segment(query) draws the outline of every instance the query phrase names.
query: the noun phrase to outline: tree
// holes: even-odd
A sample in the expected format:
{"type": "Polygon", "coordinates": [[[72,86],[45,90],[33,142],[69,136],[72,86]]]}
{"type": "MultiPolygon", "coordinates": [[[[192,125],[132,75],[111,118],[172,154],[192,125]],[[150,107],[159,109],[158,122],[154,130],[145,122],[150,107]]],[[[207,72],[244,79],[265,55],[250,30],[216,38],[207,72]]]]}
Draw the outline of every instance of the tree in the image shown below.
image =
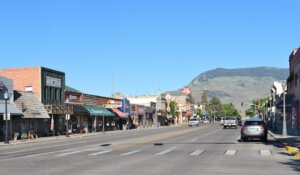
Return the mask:
{"type": "Polygon", "coordinates": [[[223,115],[223,107],[221,101],[218,97],[214,97],[210,100],[209,104],[208,109],[207,111],[211,114],[209,115],[213,116],[214,120],[218,117],[224,116],[223,115]]]}
{"type": "Polygon", "coordinates": [[[201,117],[202,115],[203,117],[203,113],[201,109],[199,108],[196,109],[196,114],[201,117]]]}
{"type": "Polygon", "coordinates": [[[189,94],[188,95],[188,96],[190,104],[195,104],[195,101],[191,93],[189,94]]]}
{"type": "Polygon", "coordinates": [[[205,91],[202,93],[201,100],[201,104],[205,106],[208,104],[207,95],[205,91]]]}
{"type": "Polygon", "coordinates": [[[177,111],[176,113],[177,108],[177,104],[176,101],[171,101],[170,104],[170,111],[169,115],[170,113],[173,117],[177,116],[177,111]]]}
{"type": "Polygon", "coordinates": [[[240,119],[241,117],[238,111],[233,104],[223,104],[223,109],[225,117],[226,116],[235,116],[240,119]]]}

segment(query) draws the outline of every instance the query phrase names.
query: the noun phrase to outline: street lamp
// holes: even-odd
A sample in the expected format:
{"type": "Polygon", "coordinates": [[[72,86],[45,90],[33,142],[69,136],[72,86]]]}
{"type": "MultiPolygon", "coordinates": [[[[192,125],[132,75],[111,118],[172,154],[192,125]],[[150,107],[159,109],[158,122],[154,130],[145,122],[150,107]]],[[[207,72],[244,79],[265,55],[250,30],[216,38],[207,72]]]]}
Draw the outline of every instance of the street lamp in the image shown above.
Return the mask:
{"type": "Polygon", "coordinates": [[[9,96],[7,90],[4,94],[5,106],[5,117],[6,123],[5,127],[6,125],[5,130],[6,128],[5,135],[5,139],[4,143],[7,144],[9,144],[8,133],[9,132],[8,127],[9,127],[8,124],[8,117],[7,106],[7,102],[9,98],[9,96]]]}
{"type": "Polygon", "coordinates": [[[287,90],[285,90],[287,86],[287,84],[284,80],[282,83],[283,93],[283,128],[282,135],[285,136],[287,135],[286,119],[286,104],[285,97],[286,99],[285,92],[287,90]]]}

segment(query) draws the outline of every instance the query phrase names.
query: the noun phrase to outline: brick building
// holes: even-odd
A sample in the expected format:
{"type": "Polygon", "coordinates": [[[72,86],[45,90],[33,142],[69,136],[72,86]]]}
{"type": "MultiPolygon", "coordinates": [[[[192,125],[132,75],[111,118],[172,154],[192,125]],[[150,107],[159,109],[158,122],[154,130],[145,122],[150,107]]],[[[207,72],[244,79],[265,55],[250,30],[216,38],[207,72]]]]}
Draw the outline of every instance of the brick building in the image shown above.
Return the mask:
{"type": "MultiPolygon", "coordinates": [[[[65,81],[65,73],[58,71],[42,67],[32,67],[30,68],[14,68],[4,69],[0,70],[0,76],[9,78],[13,80],[14,90],[21,92],[29,92],[36,96],[37,100],[43,104],[49,114],[50,114],[54,121],[54,126],[53,130],[58,134],[65,132],[65,114],[72,114],[72,109],[68,106],[64,105],[65,81]]],[[[43,135],[49,135],[50,125],[50,119],[44,119],[44,121],[48,127],[44,131],[43,135]]]]}

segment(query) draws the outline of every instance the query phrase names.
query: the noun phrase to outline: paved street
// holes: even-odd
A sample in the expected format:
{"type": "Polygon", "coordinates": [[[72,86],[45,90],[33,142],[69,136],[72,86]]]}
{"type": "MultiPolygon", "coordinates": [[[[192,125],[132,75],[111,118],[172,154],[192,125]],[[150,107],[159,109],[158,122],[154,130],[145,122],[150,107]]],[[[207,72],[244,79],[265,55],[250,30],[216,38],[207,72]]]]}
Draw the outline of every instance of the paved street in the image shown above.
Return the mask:
{"type": "Polygon", "coordinates": [[[224,130],[217,124],[203,124],[199,127],[192,128],[184,127],[173,127],[156,129],[136,130],[103,135],[96,135],[87,137],[56,140],[46,142],[42,142],[4,146],[0,146],[0,174],[28,174],[32,175],[45,174],[90,174],[121,175],[162,174],[170,174],[174,175],[179,174],[255,174],[300,174],[300,161],[291,156],[278,144],[269,136],[269,140],[267,144],[257,141],[251,141],[243,143],[238,141],[239,135],[239,129],[228,129],[224,130]]]}

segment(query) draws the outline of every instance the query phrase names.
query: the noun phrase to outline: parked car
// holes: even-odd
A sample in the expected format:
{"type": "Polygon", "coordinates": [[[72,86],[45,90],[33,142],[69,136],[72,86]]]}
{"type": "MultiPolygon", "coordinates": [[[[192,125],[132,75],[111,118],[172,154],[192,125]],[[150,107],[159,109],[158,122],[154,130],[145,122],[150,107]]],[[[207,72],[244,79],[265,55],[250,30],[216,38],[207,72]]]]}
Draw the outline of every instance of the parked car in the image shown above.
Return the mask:
{"type": "Polygon", "coordinates": [[[233,127],[237,129],[237,121],[236,117],[230,116],[228,116],[224,118],[223,123],[223,127],[225,130],[228,126],[229,128],[233,127]]]}
{"type": "Polygon", "coordinates": [[[262,119],[254,118],[250,119],[247,119],[244,123],[241,129],[241,140],[244,141],[250,138],[258,138],[265,142],[267,141],[268,129],[267,125],[266,125],[262,119]]]}
{"type": "Polygon", "coordinates": [[[193,119],[190,119],[189,124],[190,127],[197,126],[201,125],[200,124],[200,123],[199,119],[195,118],[191,118],[193,119]]]}

